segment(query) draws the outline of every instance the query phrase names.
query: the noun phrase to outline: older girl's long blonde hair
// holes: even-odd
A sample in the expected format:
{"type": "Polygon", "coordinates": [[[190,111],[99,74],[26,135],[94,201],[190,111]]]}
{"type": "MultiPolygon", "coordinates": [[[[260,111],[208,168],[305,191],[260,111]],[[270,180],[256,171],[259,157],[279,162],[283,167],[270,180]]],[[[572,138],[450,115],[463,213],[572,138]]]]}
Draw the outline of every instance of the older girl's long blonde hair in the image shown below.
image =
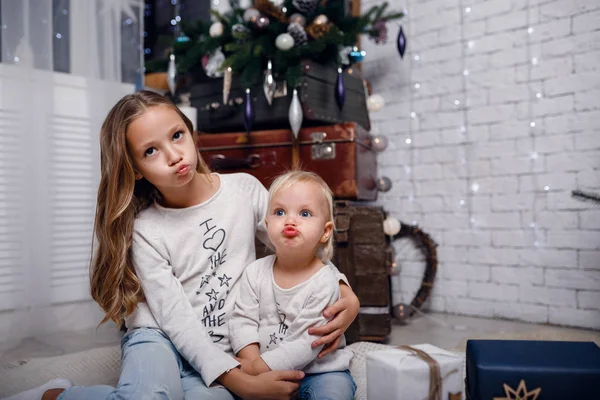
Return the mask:
{"type": "MultiPolygon", "coordinates": [[[[101,177],[97,197],[97,204],[94,227],[96,247],[92,244],[93,255],[90,267],[90,281],[92,298],[99,304],[106,314],[101,323],[111,320],[118,324],[122,323],[124,318],[133,312],[138,302],[143,301],[144,297],[139,280],[135,273],[131,255],[131,249],[134,221],[139,212],[161,198],[160,192],[144,178],[136,181],[134,164],[127,148],[126,135],[129,124],[153,107],[169,107],[179,114],[196,142],[196,138],[191,121],[167,98],[157,93],[149,91],[140,91],[124,97],[110,110],[102,126],[100,134],[101,164],[101,177]]],[[[211,172],[198,154],[197,172],[207,174],[211,172]]]]}
{"type": "Polygon", "coordinates": [[[328,219],[333,225],[331,234],[328,238],[327,242],[321,244],[316,255],[322,262],[327,263],[333,258],[334,252],[334,243],[333,232],[335,232],[335,223],[333,207],[333,195],[331,190],[325,181],[318,175],[310,171],[296,170],[291,170],[279,176],[274,180],[269,189],[269,205],[273,198],[281,189],[288,188],[298,182],[307,182],[317,184],[321,190],[323,196],[323,200],[327,203],[328,211],[328,219]]]}

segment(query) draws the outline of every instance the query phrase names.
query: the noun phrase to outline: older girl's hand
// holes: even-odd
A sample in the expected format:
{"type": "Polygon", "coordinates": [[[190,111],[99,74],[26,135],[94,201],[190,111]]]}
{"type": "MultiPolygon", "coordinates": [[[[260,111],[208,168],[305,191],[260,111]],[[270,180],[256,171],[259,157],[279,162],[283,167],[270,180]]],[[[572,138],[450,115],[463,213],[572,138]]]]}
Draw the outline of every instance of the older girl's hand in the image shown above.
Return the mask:
{"type": "Polygon", "coordinates": [[[340,299],[332,305],[328,307],[324,310],[323,314],[326,318],[335,317],[326,324],[319,327],[309,329],[308,333],[312,335],[319,335],[322,336],[311,344],[313,348],[320,346],[325,345],[317,357],[321,358],[337,348],[341,339],[341,335],[345,332],[357,316],[359,311],[360,304],[358,299],[350,287],[344,284],[340,284],[340,299]]]}

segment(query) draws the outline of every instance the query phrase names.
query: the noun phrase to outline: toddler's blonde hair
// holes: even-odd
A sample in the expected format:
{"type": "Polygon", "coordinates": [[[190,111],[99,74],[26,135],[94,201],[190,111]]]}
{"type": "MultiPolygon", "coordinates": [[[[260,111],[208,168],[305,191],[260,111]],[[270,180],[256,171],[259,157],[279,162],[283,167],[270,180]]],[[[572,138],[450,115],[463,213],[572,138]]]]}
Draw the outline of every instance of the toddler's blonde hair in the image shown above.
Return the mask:
{"type": "Polygon", "coordinates": [[[316,183],[320,188],[329,210],[329,221],[331,221],[333,225],[332,232],[326,243],[322,244],[321,245],[317,253],[322,262],[327,263],[332,259],[334,252],[333,238],[335,229],[335,223],[333,211],[333,195],[331,190],[325,181],[318,175],[312,172],[299,170],[292,170],[279,176],[274,180],[269,189],[269,207],[274,196],[282,189],[291,187],[294,184],[300,182],[316,183]]]}

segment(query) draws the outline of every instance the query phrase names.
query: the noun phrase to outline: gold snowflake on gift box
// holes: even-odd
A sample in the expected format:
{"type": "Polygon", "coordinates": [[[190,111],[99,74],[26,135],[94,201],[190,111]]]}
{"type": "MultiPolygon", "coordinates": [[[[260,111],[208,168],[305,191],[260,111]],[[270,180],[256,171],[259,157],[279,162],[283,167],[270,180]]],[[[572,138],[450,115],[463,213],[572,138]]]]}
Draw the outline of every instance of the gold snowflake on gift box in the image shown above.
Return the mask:
{"type": "Polygon", "coordinates": [[[516,390],[511,388],[509,385],[505,384],[503,385],[506,397],[495,397],[494,400],[536,400],[538,396],[541,391],[541,388],[537,388],[531,391],[527,391],[525,380],[522,379],[519,384],[516,390]]]}

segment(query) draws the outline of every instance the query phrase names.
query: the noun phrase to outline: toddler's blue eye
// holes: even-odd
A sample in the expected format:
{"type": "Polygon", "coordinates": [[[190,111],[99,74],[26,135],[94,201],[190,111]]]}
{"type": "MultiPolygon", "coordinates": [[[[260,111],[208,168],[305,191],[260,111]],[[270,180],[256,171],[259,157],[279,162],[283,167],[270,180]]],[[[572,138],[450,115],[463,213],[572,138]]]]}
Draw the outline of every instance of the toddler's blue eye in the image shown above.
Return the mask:
{"type": "Polygon", "coordinates": [[[144,154],[145,156],[149,156],[153,155],[156,149],[152,147],[146,150],[144,154]]]}
{"type": "Polygon", "coordinates": [[[303,210],[302,212],[301,210],[300,216],[305,218],[313,216],[311,212],[307,210],[303,210]]]}
{"type": "Polygon", "coordinates": [[[181,138],[182,138],[183,134],[181,131],[176,132],[173,136],[173,139],[177,140],[181,138]]]}
{"type": "Polygon", "coordinates": [[[276,209],[278,210],[275,210],[274,214],[277,216],[283,216],[285,215],[285,211],[281,209],[276,209]]]}

